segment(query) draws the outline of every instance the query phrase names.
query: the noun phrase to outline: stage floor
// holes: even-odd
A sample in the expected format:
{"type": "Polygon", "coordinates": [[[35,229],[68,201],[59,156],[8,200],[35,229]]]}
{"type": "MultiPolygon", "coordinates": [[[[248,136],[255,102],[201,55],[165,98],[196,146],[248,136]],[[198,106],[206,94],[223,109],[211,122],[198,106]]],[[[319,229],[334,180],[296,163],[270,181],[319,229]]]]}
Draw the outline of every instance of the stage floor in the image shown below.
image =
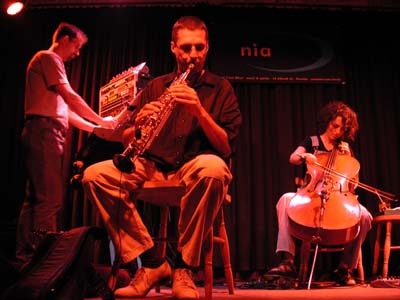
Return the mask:
{"type": "MultiPolygon", "coordinates": [[[[349,300],[353,299],[372,300],[400,300],[400,286],[391,288],[379,288],[373,287],[369,284],[362,285],[358,285],[354,287],[328,287],[305,289],[274,290],[270,289],[243,289],[240,284],[236,286],[234,295],[228,294],[227,288],[223,286],[214,287],[213,292],[213,300],[228,299],[261,299],[286,300],[290,299],[319,300],[349,300]]],[[[170,287],[161,286],[160,293],[156,293],[154,289],[152,289],[145,299],[155,299],[159,300],[166,299],[172,299],[170,287]]],[[[200,294],[200,299],[205,299],[203,287],[198,287],[200,294]]],[[[86,298],[86,300],[101,300],[101,298],[86,298]]]]}

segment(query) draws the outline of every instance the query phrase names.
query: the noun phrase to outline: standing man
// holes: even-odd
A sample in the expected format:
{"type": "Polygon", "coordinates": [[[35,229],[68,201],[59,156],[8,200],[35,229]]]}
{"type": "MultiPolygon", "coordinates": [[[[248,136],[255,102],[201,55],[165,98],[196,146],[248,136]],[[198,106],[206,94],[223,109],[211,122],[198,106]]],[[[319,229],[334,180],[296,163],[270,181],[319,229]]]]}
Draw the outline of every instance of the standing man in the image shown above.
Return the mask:
{"type": "Polygon", "coordinates": [[[87,42],[87,36],[76,26],[66,23],[61,23],[53,34],[52,44],[48,50],[42,50],[37,52],[30,61],[26,71],[25,94],[25,124],[21,136],[28,179],[26,190],[26,196],[23,202],[18,222],[16,255],[17,261],[21,266],[29,262],[32,257],[39,242],[33,231],[58,231],[58,212],[62,208],[65,186],[63,175],[63,156],[66,133],[70,125],[89,132],[93,131],[97,124],[107,128],[113,128],[117,122],[111,117],[102,118],[94,112],[88,105],[71,87],[66,74],[64,63],[79,56],[81,47],[87,42]]]}
{"type": "MultiPolygon", "coordinates": [[[[129,136],[148,118],[167,108],[163,106],[164,98],[172,98],[176,105],[149,149],[137,157],[134,170],[129,173],[122,173],[110,160],[91,165],[84,171],[83,184],[87,196],[97,208],[123,263],[128,263],[140,256],[142,265],[128,286],[115,291],[116,298],[136,298],[145,297],[151,288],[161,280],[170,278],[172,273],[172,293],[176,299],[197,299],[199,294],[192,278],[192,269],[199,266],[202,245],[225,198],[232,176],[227,163],[233,152],[233,145],[238,135],[242,119],[238,103],[231,84],[226,80],[210,72],[204,68],[209,47],[208,38],[208,29],[202,20],[192,16],[185,16],[176,21],[173,27],[170,48],[176,59],[176,70],[168,74],[156,78],[147,84],[138,98],[138,111],[133,128],[128,128],[125,136],[129,136]],[[172,272],[169,264],[157,251],[152,239],[139,214],[135,205],[129,197],[129,193],[148,180],[161,180],[166,178],[179,181],[186,186],[186,192],[181,200],[178,227],[179,238],[178,249],[172,272]],[[188,83],[176,82],[175,78],[189,69],[192,63],[194,68],[189,72],[188,83]]],[[[142,128],[142,133],[147,133],[147,128],[142,128]]],[[[133,139],[127,138],[128,143],[133,139]]]]}

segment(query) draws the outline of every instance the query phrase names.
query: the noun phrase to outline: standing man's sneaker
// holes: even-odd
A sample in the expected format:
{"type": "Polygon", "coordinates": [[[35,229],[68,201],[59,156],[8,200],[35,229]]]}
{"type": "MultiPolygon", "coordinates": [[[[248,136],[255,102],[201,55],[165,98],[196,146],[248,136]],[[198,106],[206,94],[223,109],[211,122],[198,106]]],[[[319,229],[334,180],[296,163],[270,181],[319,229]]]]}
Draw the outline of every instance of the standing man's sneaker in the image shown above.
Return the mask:
{"type": "Polygon", "coordinates": [[[163,280],[170,279],[171,275],[171,270],[170,266],[166,260],[163,264],[156,268],[150,268],[142,267],[136,271],[134,277],[128,286],[118,289],[114,292],[115,298],[142,298],[146,296],[153,286],[154,286],[159,282],[163,280]]]}
{"type": "Polygon", "coordinates": [[[181,268],[179,269],[175,269],[173,274],[172,289],[173,298],[178,299],[199,299],[199,294],[197,290],[196,286],[193,280],[193,276],[192,271],[188,269],[181,268]]]}

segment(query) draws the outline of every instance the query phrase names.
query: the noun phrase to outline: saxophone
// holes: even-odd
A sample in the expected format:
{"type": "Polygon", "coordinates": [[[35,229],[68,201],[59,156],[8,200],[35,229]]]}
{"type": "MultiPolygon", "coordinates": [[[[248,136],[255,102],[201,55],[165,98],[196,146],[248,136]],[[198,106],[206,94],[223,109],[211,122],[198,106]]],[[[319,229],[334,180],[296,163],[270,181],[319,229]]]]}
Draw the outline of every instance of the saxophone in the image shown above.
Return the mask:
{"type": "MultiPolygon", "coordinates": [[[[163,104],[159,111],[149,115],[142,121],[134,126],[134,137],[122,154],[114,154],[113,161],[114,165],[121,171],[127,173],[132,173],[135,169],[134,163],[138,156],[142,155],[152,144],[155,138],[156,138],[168,119],[176,105],[174,97],[166,91],[157,99],[163,104]]],[[[185,72],[173,81],[170,86],[176,85],[184,83],[190,73],[194,67],[194,64],[190,64],[185,72]]]]}

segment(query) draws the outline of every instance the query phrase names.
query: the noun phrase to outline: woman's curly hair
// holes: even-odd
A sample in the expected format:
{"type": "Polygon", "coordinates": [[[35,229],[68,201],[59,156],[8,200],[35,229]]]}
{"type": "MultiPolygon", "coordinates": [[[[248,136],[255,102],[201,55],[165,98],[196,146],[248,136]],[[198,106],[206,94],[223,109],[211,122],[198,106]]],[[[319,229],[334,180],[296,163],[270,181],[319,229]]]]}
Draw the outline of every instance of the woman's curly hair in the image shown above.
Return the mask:
{"type": "Polygon", "coordinates": [[[354,141],[358,130],[359,126],[357,115],[349,106],[344,103],[340,101],[331,101],[320,110],[317,121],[317,126],[319,134],[325,132],[330,122],[340,115],[343,119],[344,127],[344,132],[343,139],[346,140],[354,141]]]}

